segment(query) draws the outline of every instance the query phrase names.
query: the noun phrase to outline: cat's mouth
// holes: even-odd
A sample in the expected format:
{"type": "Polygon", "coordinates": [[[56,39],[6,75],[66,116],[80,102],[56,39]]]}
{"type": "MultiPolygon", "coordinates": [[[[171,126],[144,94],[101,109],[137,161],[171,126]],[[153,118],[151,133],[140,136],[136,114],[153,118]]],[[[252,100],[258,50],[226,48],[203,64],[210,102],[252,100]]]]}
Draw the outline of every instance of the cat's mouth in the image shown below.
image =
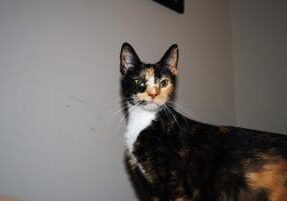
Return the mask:
{"type": "Polygon", "coordinates": [[[154,100],[149,100],[151,101],[145,100],[141,100],[143,101],[139,101],[139,106],[146,110],[153,111],[157,111],[162,105],[158,103],[154,100]]]}
{"type": "Polygon", "coordinates": [[[162,106],[157,103],[155,102],[149,102],[143,105],[140,106],[147,110],[154,111],[158,110],[158,109],[162,106]]]}
{"type": "Polygon", "coordinates": [[[156,111],[160,109],[163,105],[164,104],[160,103],[161,102],[155,99],[146,100],[148,99],[142,99],[137,96],[133,96],[131,100],[130,101],[133,105],[137,105],[137,106],[142,108],[146,110],[152,111],[156,111]]]}

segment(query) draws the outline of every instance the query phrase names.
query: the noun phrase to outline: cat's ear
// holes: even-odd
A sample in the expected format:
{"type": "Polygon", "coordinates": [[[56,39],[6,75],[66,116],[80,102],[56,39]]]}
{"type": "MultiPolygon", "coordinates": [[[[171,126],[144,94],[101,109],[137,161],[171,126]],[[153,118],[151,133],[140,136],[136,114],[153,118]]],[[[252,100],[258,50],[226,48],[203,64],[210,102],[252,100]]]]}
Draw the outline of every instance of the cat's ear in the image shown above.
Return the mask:
{"type": "Polygon", "coordinates": [[[138,56],[135,51],[131,45],[127,43],[123,43],[121,50],[120,57],[120,72],[124,75],[126,74],[129,68],[132,68],[138,66],[141,62],[138,56]]]}
{"type": "Polygon", "coordinates": [[[178,46],[177,44],[173,44],[173,45],[169,47],[169,48],[165,53],[161,59],[160,62],[161,63],[169,68],[172,74],[177,75],[178,71],[177,72],[178,57],[178,53],[179,51],[178,46]]]}

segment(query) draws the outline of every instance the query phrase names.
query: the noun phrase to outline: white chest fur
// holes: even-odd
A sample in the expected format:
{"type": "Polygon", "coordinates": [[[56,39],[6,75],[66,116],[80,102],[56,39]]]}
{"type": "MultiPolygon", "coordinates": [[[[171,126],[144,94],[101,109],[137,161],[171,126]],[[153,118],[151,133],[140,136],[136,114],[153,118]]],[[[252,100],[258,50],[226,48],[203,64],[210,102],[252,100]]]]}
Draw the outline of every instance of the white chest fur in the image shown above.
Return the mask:
{"type": "Polygon", "coordinates": [[[126,144],[130,153],[133,151],[133,145],[141,131],[150,125],[153,120],[154,120],[156,116],[156,112],[155,111],[151,111],[145,110],[140,107],[135,106],[137,107],[129,109],[129,115],[127,127],[125,134],[125,138],[126,144]]]}

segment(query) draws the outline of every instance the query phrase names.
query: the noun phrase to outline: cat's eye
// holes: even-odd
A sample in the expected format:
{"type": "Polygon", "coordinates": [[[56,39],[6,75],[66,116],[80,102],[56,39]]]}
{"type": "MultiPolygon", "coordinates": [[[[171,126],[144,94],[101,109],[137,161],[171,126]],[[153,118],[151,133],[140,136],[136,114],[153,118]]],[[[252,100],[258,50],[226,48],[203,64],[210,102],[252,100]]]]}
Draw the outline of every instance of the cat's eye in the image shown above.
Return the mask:
{"type": "Polygon", "coordinates": [[[160,83],[160,87],[162,87],[162,88],[167,86],[168,84],[168,80],[166,79],[162,80],[160,83]]]}
{"type": "Polygon", "coordinates": [[[146,86],[145,85],[145,84],[142,80],[138,79],[134,79],[134,83],[139,86],[142,87],[146,86]]]}
{"type": "Polygon", "coordinates": [[[132,80],[134,81],[134,83],[138,85],[140,82],[140,81],[141,80],[137,79],[132,80]]]}

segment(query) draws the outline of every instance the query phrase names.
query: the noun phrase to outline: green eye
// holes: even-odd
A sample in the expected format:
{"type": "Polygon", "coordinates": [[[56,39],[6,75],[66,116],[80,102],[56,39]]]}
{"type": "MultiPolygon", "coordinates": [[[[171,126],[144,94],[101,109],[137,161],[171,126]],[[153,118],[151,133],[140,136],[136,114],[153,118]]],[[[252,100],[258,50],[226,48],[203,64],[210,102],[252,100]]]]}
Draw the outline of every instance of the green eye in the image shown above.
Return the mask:
{"type": "Polygon", "coordinates": [[[144,87],[145,85],[144,81],[143,81],[139,79],[134,79],[134,83],[139,86],[144,87]]]}
{"type": "Polygon", "coordinates": [[[134,83],[138,85],[140,82],[138,79],[134,79],[134,83]]]}
{"type": "Polygon", "coordinates": [[[162,87],[162,88],[167,86],[168,84],[168,80],[166,79],[162,80],[160,83],[160,87],[162,87]]]}

